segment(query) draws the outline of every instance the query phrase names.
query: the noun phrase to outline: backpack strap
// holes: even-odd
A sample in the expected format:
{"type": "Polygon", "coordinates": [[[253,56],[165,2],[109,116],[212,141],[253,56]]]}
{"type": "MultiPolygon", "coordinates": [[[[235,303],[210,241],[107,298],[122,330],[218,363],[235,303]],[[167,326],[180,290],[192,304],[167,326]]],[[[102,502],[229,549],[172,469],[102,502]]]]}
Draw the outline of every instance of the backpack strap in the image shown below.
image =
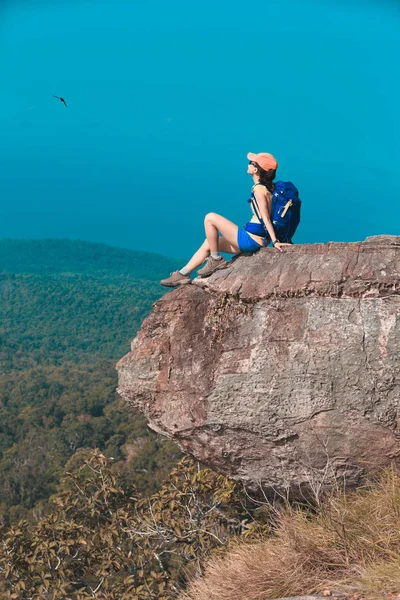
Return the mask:
{"type": "Polygon", "coordinates": [[[251,204],[254,211],[261,224],[264,225],[264,224],[259,211],[259,207],[256,199],[254,193],[254,189],[257,185],[261,185],[265,187],[266,187],[265,184],[264,184],[260,182],[256,182],[252,187],[252,197],[251,204]]]}
{"type": "Polygon", "coordinates": [[[254,189],[257,185],[261,185],[265,187],[267,187],[264,183],[258,182],[252,186],[252,195],[251,204],[255,213],[255,214],[260,222],[263,226],[266,231],[265,223],[264,225],[264,223],[262,219],[258,204],[254,194],[254,189]]]}
{"type": "Polygon", "coordinates": [[[260,213],[258,204],[254,194],[254,189],[257,185],[261,185],[267,188],[268,189],[266,185],[260,182],[256,182],[252,187],[252,192],[251,205],[253,208],[255,214],[260,222],[264,228],[265,232],[264,243],[265,241],[266,246],[268,246],[271,240],[271,239],[260,213]]]}
{"type": "Polygon", "coordinates": [[[251,200],[251,204],[255,214],[258,219],[263,226],[265,227],[261,216],[259,212],[259,207],[257,201],[254,196],[253,196],[251,200]]]}

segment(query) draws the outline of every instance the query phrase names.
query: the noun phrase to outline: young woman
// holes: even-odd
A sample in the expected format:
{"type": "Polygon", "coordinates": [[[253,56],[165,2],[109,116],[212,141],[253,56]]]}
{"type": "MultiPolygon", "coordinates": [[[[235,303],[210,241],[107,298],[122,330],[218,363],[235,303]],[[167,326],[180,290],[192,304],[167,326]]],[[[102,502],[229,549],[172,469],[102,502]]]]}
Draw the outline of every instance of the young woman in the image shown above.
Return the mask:
{"type": "Polygon", "coordinates": [[[190,273],[198,267],[207,259],[206,265],[198,271],[198,277],[207,277],[217,270],[225,268],[228,264],[219,252],[234,254],[242,252],[255,252],[271,241],[275,248],[282,252],[282,247],[290,244],[282,243],[277,239],[271,220],[273,181],[275,177],[278,164],[275,158],[270,153],[248,153],[247,157],[249,161],[247,172],[253,179],[252,196],[250,200],[253,215],[250,222],[242,229],[224,217],[215,213],[207,214],[204,222],[206,239],[187,264],[180,270],[173,272],[170,277],[161,281],[161,286],[172,287],[190,283],[190,273]]]}

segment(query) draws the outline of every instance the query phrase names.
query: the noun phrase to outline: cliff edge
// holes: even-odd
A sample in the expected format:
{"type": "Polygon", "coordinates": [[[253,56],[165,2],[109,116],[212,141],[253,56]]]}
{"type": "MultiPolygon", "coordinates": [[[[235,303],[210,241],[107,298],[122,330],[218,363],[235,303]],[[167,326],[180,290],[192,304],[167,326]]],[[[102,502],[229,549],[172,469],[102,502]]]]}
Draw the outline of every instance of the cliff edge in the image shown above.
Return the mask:
{"type": "Polygon", "coordinates": [[[338,475],[352,485],[369,469],[400,460],[400,434],[398,427],[400,395],[400,236],[375,236],[358,243],[333,243],[292,246],[280,253],[273,249],[262,249],[256,255],[234,257],[227,269],[166,294],[157,302],[132,344],[132,350],[117,364],[120,396],[145,413],[152,429],[176,441],[182,450],[216,470],[241,481],[251,490],[262,486],[266,492],[291,492],[293,496],[305,494],[312,488],[330,485],[338,475]]]}

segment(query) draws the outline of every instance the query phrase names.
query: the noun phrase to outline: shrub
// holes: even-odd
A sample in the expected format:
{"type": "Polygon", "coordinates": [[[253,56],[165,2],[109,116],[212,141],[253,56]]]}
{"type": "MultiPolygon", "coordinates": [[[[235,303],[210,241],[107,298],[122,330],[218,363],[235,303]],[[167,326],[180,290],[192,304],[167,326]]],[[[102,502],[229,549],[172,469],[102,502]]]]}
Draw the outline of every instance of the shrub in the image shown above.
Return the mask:
{"type": "Polygon", "coordinates": [[[333,586],[372,598],[383,593],[400,593],[400,474],[391,469],[382,473],[377,480],[351,493],[336,492],[324,500],[315,515],[309,510],[286,507],[277,518],[275,535],[266,540],[254,543],[236,541],[224,557],[212,557],[206,566],[204,577],[195,579],[190,584],[188,590],[180,595],[181,600],[257,600],[316,593],[333,586]]]}

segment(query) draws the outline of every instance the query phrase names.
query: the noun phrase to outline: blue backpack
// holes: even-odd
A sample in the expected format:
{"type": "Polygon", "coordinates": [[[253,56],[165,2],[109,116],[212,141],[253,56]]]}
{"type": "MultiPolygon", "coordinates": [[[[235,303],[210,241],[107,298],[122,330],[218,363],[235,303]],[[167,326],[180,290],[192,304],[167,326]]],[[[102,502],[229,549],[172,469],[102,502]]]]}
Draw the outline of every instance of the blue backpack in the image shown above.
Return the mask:
{"type": "MultiPolygon", "coordinates": [[[[278,240],[282,242],[292,243],[292,238],[300,221],[300,215],[301,201],[299,198],[297,188],[290,182],[277,181],[274,185],[274,190],[272,194],[272,199],[271,220],[278,240]]],[[[261,226],[251,223],[247,223],[245,229],[257,235],[266,235],[265,240],[267,244],[271,241],[259,212],[259,208],[253,191],[252,196],[249,200],[257,217],[262,225],[261,233],[258,230],[261,226]]],[[[260,183],[254,185],[265,185],[260,183]]]]}
{"type": "Polygon", "coordinates": [[[297,188],[290,182],[279,181],[275,183],[274,190],[272,194],[272,207],[271,218],[276,235],[279,241],[284,242],[292,243],[292,239],[300,221],[300,215],[301,201],[299,197],[297,188]]]}

